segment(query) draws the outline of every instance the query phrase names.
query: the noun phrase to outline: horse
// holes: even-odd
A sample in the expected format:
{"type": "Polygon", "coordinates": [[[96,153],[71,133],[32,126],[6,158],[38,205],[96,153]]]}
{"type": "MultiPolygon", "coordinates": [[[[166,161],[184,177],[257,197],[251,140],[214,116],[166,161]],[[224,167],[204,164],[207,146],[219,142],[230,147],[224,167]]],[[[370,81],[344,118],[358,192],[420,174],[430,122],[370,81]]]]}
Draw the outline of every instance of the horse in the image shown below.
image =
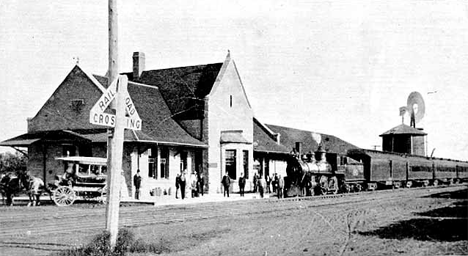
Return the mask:
{"type": "Polygon", "coordinates": [[[9,173],[2,177],[0,181],[0,189],[2,194],[3,200],[4,200],[6,205],[10,206],[13,205],[14,201],[13,197],[16,194],[21,190],[21,182],[19,178],[15,174],[9,173]],[[6,200],[5,202],[5,198],[6,196],[6,200]]]}
{"type": "Polygon", "coordinates": [[[0,181],[0,189],[3,196],[6,196],[6,200],[5,204],[8,206],[12,206],[14,203],[14,196],[15,196],[24,191],[25,191],[29,198],[28,206],[36,206],[40,205],[40,196],[43,191],[51,192],[44,186],[44,182],[40,178],[32,176],[28,174],[22,172],[17,175],[11,174],[5,175],[0,181]]]}

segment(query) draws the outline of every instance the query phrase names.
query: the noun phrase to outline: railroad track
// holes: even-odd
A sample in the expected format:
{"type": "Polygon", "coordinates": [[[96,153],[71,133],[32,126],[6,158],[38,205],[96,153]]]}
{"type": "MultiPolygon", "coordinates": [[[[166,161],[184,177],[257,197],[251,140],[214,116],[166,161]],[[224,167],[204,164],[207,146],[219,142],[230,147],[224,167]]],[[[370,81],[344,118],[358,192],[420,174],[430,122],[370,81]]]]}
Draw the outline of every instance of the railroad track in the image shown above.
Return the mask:
{"type": "MultiPolygon", "coordinates": [[[[142,206],[134,207],[121,207],[120,212],[120,218],[119,223],[121,227],[134,227],[190,221],[241,215],[245,216],[263,214],[271,212],[283,212],[301,208],[318,207],[341,204],[356,204],[366,200],[399,200],[403,198],[424,196],[436,193],[454,191],[468,186],[464,185],[457,185],[459,186],[406,189],[391,191],[380,191],[333,195],[288,198],[280,200],[274,198],[259,200],[251,200],[219,202],[173,206],[157,207],[142,206]]],[[[96,233],[105,229],[105,206],[95,208],[85,209],[73,207],[62,208],[46,206],[48,207],[22,208],[0,210],[0,243],[9,243],[6,241],[24,237],[53,235],[69,233],[96,233]]]]}

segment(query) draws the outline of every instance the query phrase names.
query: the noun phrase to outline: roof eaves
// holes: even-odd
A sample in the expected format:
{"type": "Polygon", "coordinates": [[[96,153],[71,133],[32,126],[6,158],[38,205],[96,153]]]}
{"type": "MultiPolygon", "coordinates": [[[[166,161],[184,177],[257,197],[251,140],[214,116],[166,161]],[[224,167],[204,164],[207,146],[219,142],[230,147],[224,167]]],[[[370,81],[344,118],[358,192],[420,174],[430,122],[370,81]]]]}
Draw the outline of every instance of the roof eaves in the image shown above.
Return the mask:
{"type": "Polygon", "coordinates": [[[255,123],[256,121],[260,126],[262,128],[267,132],[270,137],[271,138],[276,141],[277,140],[276,136],[281,133],[277,133],[273,131],[265,124],[260,121],[255,117],[253,117],[255,123]]]}
{"type": "Polygon", "coordinates": [[[228,66],[230,61],[231,61],[230,55],[229,51],[220,69],[213,85],[211,90],[206,96],[208,97],[214,93],[217,89],[219,86],[219,85],[223,78],[228,66]]]}
{"type": "Polygon", "coordinates": [[[80,67],[77,65],[78,68],[86,75],[88,79],[94,83],[103,93],[106,92],[106,87],[103,86],[94,76],[89,74],[80,67]]]}
{"type": "Polygon", "coordinates": [[[140,140],[137,142],[142,142],[158,144],[170,145],[181,146],[199,147],[200,148],[208,148],[208,145],[202,144],[183,143],[175,142],[165,141],[151,140],[140,140]]]}

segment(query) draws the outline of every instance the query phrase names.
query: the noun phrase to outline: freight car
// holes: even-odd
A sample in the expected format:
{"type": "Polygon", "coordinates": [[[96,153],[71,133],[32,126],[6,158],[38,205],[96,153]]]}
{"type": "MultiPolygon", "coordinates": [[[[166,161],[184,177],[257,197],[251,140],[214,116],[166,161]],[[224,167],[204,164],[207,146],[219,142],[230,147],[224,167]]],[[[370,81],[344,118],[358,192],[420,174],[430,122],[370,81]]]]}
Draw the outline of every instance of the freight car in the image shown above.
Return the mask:
{"type": "Polygon", "coordinates": [[[367,189],[372,190],[382,187],[391,186],[398,188],[402,186],[409,187],[417,185],[423,186],[434,185],[436,186],[441,183],[448,184],[455,183],[468,179],[468,162],[446,159],[387,152],[363,149],[353,149],[348,151],[347,155],[352,158],[363,163],[364,167],[365,185],[367,189]]]}
{"type": "Polygon", "coordinates": [[[345,192],[354,191],[359,191],[364,187],[361,185],[365,183],[364,168],[362,163],[346,156],[342,156],[334,153],[328,153],[320,147],[315,153],[310,152],[304,155],[296,154],[289,159],[286,171],[288,176],[285,180],[286,196],[295,196],[300,195],[305,196],[309,195],[345,192]]]}

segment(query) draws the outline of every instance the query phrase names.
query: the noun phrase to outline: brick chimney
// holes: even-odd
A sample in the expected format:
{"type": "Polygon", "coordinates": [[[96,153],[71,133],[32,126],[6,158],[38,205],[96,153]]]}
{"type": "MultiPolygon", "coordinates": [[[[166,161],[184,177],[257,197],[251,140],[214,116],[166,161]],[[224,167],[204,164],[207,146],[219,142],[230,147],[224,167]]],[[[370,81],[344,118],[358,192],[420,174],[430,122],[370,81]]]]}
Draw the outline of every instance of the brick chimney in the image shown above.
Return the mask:
{"type": "Polygon", "coordinates": [[[133,80],[135,80],[139,79],[141,75],[145,68],[145,54],[142,52],[134,52],[133,55],[133,80]]]}

